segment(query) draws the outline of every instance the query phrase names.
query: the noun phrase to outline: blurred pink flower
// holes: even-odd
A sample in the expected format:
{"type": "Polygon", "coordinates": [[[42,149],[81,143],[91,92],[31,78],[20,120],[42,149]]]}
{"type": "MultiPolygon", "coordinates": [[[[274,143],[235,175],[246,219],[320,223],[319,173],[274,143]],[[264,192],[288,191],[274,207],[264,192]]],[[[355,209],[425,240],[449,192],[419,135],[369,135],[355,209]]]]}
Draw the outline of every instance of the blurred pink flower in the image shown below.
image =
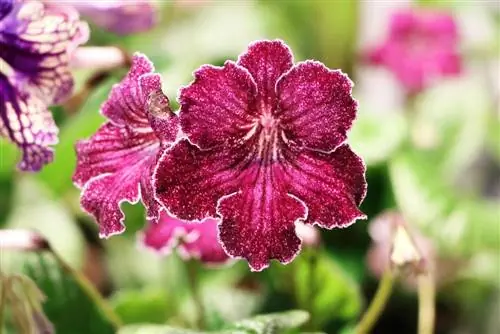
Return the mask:
{"type": "Polygon", "coordinates": [[[57,5],[61,4],[73,7],[92,22],[98,26],[120,35],[124,35],[146,31],[152,28],[157,21],[157,14],[156,7],[151,0],[113,0],[99,1],[67,0],[63,2],[59,0],[43,0],[53,5],[57,5]]]}
{"type": "Polygon", "coordinates": [[[186,259],[195,258],[207,264],[221,264],[228,261],[229,257],[225,252],[219,242],[218,237],[218,221],[210,218],[206,219],[199,223],[187,223],[172,216],[163,211],[158,222],[159,223],[149,223],[148,227],[140,234],[140,240],[144,246],[164,254],[169,254],[175,248],[182,258],[186,259]]]}
{"type": "Polygon", "coordinates": [[[431,85],[437,80],[442,77],[458,75],[461,71],[461,57],[458,51],[459,38],[455,21],[450,14],[443,12],[435,12],[412,9],[406,9],[393,14],[389,23],[389,31],[387,39],[380,45],[369,51],[367,55],[370,63],[387,67],[405,87],[411,93],[417,92],[431,85]]]}

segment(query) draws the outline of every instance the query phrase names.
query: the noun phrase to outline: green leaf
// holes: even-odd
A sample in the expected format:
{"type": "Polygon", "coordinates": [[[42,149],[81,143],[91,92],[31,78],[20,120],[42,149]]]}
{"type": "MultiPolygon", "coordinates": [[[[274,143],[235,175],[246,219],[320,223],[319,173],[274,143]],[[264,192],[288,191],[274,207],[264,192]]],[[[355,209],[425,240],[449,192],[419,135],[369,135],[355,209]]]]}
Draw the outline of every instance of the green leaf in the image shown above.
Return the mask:
{"type": "Polygon", "coordinates": [[[394,112],[381,115],[373,112],[364,112],[359,114],[357,119],[349,135],[349,143],[355,152],[360,155],[368,166],[378,164],[383,162],[390,158],[393,154],[399,148],[406,137],[407,129],[407,125],[406,120],[401,113],[394,112]]]}
{"type": "Polygon", "coordinates": [[[27,264],[25,270],[27,275],[32,278],[37,285],[43,292],[47,298],[43,305],[43,309],[45,313],[54,326],[57,333],[88,334],[110,334],[115,333],[115,328],[111,321],[105,317],[102,311],[88,295],[72,274],[60,267],[59,263],[54,260],[52,254],[33,254],[34,260],[27,264]]]}
{"type": "Polygon", "coordinates": [[[140,325],[132,325],[126,326],[120,329],[117,334],[248,334],[247,332],[235,331],[226,331],[208,332],[196,331],[187,329],[179,328],[163,325],[156,325],[142,324],[140,325]]]}
{"type": "Polygon", "coordinates": [[[232,327],[236,329],[246,331],[253,334],[275,334],[282,333],[283,330],[297,328],[306,323],[309,319],[309,315],[307,312],[298,310],[261,315],[235,323],[232,327]]]}
{"type": "Polygon", "coordinates": [[[362,304],[362,297],[359,288],[352,278],[324,252],[317,253],[304,251],[293,263],[293,269],[295,273],[295,284],[296,296],[299,307],[308,310],[312,315],[314,323],[320,326],[329,320],[336,319],[347,321],[357,317],[361,310],[362,304]]]}
{"type": "Polygon", "coordinates": [[[174,306],[169,303],[168,296],[165,289],[161,289],[152,287],[148,287],[141,290],[130,290],[120,291],[112,298],[111,302],[114,307],[115,311],[120,317],[125,324],[138,323],[156,323],[160,324],[165,322],[171,312],[170,308],[174,306]]]}

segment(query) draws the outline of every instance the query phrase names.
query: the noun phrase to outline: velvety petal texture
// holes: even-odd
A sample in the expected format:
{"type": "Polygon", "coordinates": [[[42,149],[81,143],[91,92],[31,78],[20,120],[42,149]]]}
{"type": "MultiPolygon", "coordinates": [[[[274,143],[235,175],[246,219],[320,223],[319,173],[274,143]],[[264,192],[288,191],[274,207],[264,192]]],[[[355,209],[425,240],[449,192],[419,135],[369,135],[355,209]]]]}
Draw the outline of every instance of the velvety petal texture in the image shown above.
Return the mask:
{"type": "Polygon", "coordinates": [[[158,223],[150,223],[146,229],[140,235],[140,241],[144,246],[162,254],[170,254],[175,248],[180,256],[186,259],[195,258],[207,264],[224,264],[230,259],[221,246],[218,239],[218,221],[214,219],[206,219],[199,223],[187,223],[172,216],[163,211],[158,223]]]}
{"type": "Polygon", "coordinates": [[[436,12],[428,10],[406,9],[394,13],[390,19],[388,37],[383,43],[368,52],[368,59],[372,64],[384,66],[392,71],[409,92],[417,92],[431,85],[442,77],[453,76],[461,73],[462,65],[461,56],[459,52],[459,34],[454,18],[446,12],[436,12]]]}
{"type": "Polygon", "coordinates": [[[296,234],[295,223],[316,224],[324,228],[345,227],[365,216],[358,208],[366,193],[365,168],[363,161],[344,142],[355,117],[357,104],[351,95],[352,82],[339,71],[329,70],[320,63],[309,61],[293,65],[289,48],[282,41],[262,41],[251,44],[236,64],[229,61],[222,67],[204,66],[195,72],[195,80],[180,92],[180,122],[186,138],[163,151],[154,174],[156,197],[169,211],[181,219],[199,221],[208,217],[220,218],[220,238],[227,253],[232,256],[246,258],[252,269],[258,271],[267,267],[272,258],[284,263],[291,261],[300,249],[301,241],[296,234]]]}
{"type": "Polygon", "coordinates": [[[178,130],[178,119],[171,111],[166,97],[160,100],[164,105],[155,104],[155,115],[151,115],[147,108],[151,105],[149,96],[161,94],[161,81],[158,75],[153,73],[154,67],[145,55],[135,54],[132,66],[126,77],[118,84],[114,86],[107,101],[102,105],[102,113],[110,119],[90,139],[79,141],[76,146],[77,156],[77,166],[73,179],[76,185],[82,187],[81,206],[88,212],[94,216],[100,228],[100,235],[105,237],[122,232],[124,216],[119,205],[124,201],[137,203],[141,198],[147,210],[148,218],[158,220],[160,208],[154,197],[151,181],[151,177],[159,149],[162,145],[175,140],[178,130]],[[158,122],[163,124],[161,136],[163,143],[149,124],[149,119],[162,118],[158,122]]]}
{"type": "Polygon", "coordinates": [[[49,8],[37,1],[2,1],[0,8],[0,117],[0,135],[9,139],[19,147],[22,152],[22,159],[18,166],[23,171],[37,171],[53,160],[53,152],[51,146],[57,143],[58,130],[47,106],[59,103],[68,97],[74,84],[69,69],[69,58],[75,48],[86,41],[88,37],[88,29],[85,23],[79,21],[77,12],[68,8],[49,8]]]}

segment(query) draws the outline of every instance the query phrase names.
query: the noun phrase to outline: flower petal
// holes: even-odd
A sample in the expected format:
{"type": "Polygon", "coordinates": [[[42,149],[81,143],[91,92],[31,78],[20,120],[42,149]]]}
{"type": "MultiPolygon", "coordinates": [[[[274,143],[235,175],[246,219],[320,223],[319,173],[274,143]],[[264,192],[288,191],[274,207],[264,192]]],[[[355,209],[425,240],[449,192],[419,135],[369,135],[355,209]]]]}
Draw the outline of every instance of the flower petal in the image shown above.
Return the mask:
{"type": "Polygon", "coordinates": [[[278,113],[279,117],[286,136],[289,140],[301,146],[326,152],[332,151],[346,140],[347,134],[356,116],[357,103],[351,95],[352,83],[347,76],[339,71],[332,71],[319,62],[307,61],[295,66],[277,82],[277,90],[279,102],[278,113]]]}
{"type": "MultiPolygon", "coordinates": [[[[146,100],[149,96],[143,93],[139,80],[141,77],[154,71],[154,66],[145,55],[136,53],[133,58],[131,67],[125,78],[118,84],[114,85],[108,98],[102,107],[102,114],[108,118],[116,125],[127,126],[139,129],[143,129],[151,131],[146,110],[146,100]]],[[[157,88],[161,89],[161,86],[157,88]]]]}
{"type": "MultiPolygon", "coordinates": [[[[151,170],[154,163],[159,146],[159,141],[152,132],[138,132],[126,127],[119,127],[107,122],[88,140],[81,141],[76,145],[78,159],[77,166],[73,179],[76,185],[83,188],[81,198],[81,204],[84,210],[93,215],[100,227],[100,235],[104,237],[123,232],[124,228],[123,224],[124,216],[120,208],[121,202],[126,201],[134,204],[139,201],[142,189],[150,189],[150,185],[142,183],[150,181],[151,170]]],[[[147,204],[148,214],[153,217],[157,216],[157,209],[150,198],[146,196],[145,204],[147,204]]]]}
{"type": "Polygon", "coordinates": [[[50,145],[55,145],[58,141],[57,135],[58,129],[52,117],[51,113],[43,102],[38,97],[21,92],[14,86],[9,81],[5,76],[0,73],[0,136],[9,138],[13,142],[21,149],[23,154],[22,161],[18,164],[18,168],[24,171],[38,171],[46,164],[53,160],[53,151],[50,145]]]}
{"type": "Polygon", "coordinates": [[[174,214],[184,220],[192,221],[216,216],[216,206],[219,199],[223,196],[237,191],[238,176],[241,172],[240,166],[244,165],[248,152],[244,151],[239,154],[235,154],[211,150],[203,151],[184,138],[171,148],[165,150],[159,159],[154,176],[154,186],[156,193],[156,198],[174,214]]]}
{"type": "Polygon", "coordinates": [[[195,79],[191,84],[181,90],[179,99],[181,107],[180,117],[182,129],[189,137],[191,142],[204,149],[211,148],[229,141],[240,140],[251,129],[253,119],[256,114],[255,104],[256,86],[248,71],[232,62],[227,61],[223,67],[216,67],[205,65],[194,73],[195,79]]]}
{"type": "Polygon", "coordinates": [[[297,237],[294,223],[299,220],[305,218],[306,212],[305,206],[295,198],[288,195],[277,177],[281,172],[259,167],[247,171],[242,191],[222,199],[218,208],[219,214],[223,217],[220,227],[220,238],[228,254],[234,257],[245,257],[253,271],[260,271],[268,267],[270,259],[276,259],[283,263],[288,263],[293,259],[300,249],[301,240],[297,237]]]}
{"type": "Polygon", "coordinates": [[[343,145],[330,154],[311,151],[301,151],[293,160],[291,168],[287,169],[289,184],[289,192],[304,202],[308,209],[308,216],[305,223],[312,224],[317,224],[325,228],[346,227],[352,224],[357,219],[365,219],[366,217],[358,208],[366,193],[365,167],[362,159],[352,152],[348,145],[343,145]]]}
{"type": "Polygon", "coordinates": [[[14,3],[13,5],[13,1],[15,0],[2,0],[0,3],[0,20],[1,20],[5,17],[12,11],[14,3]]]}
{"type": "Polygon", "coordinates": [[[187,223],[174,217],[163,211],[158,224],[150,223],[142,234],[141,239],[142,243],[147,247],[159,252],[166,254],[170,253],[173,248],[177,248],[182,256],[188,258],[196,258],[205,263],[214,264],[220,264],[228,261],[229,257],[223,249],[218,239],[218,221],[214,219],[206,219],[199,223],[187,223]]]}
{"type": "Polygon", "coordinates": [[[46,6],[38,2],[18,2],[10,13],[0,24],[0,57],[13,69],[16,84],[25,91],[37,93],[39,97],[48,104],[61,103],[69,94],[73,86],[73,81],[68,65],[71,52],[80,44],[84,43],[88,38],[88,26],[83,22],[79,21],[78,14],[74,9],[67,7],[58,7],[46,6]]]}
{"type": "Polygon", "coordinates": [[[258,98],[263,105],[258,106],[260,110],[273,108],[276,103],[276,84],[279,78],[293,66],[293,57],[290,49],[279,39],[274,41],[259,41],[250,45],[246,53],[242,54],[238,60],[238,64],[246,68],[250,73],[257,84],[258,94],[258,98]]]}

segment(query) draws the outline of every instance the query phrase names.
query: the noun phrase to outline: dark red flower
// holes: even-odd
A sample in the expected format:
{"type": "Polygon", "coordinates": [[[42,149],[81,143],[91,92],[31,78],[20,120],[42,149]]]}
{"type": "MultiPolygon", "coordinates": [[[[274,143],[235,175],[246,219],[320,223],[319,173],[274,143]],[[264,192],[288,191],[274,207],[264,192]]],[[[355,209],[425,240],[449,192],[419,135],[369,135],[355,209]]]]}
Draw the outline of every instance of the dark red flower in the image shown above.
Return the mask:
{"type": "Polygon", "coordinates": [[[159,223],[150,223],[146,229],[141,234],[140,238],[143,245],[157,252],[168,254],[175,248],[183,259],[195,258],[207,264],[222,264],[228,261],[229,257],[225,252],[219,242],[218,235],[217,220],[208,218],[199,223],[187,223],[176,218],[163,211],[158,222],[159,223]]]}
{"type": "Polygon", "coordinates": [[[74,49],[88,39],[88,26],[80,21],[77,12],[69,8],[57,8],[47,7],[36,1],[12,1],[0,0],[0,136],[8,138],[22,150],[22,159],[18,166],[22,171],[37,171],[53,160],[53,152],[51,146],[57,143],[58,129],[47,106],[62,102],[71,93],[73,81],[69,68],[69,59],[74,49]]]}
{"type": "Polygon", "coordinates": [[[124,228],[123,222],[124,216],[120,208],[121,202],[137,203],[141,198],[147,209],[148,219],[158,220],[160,207],[154,198],[152,189],[151,174],[160,147],[174,141],[178,132],[178,118],[170,109],[168,100],[161,91],[161,77],[154,73],[153,64],[143,55],[135,54],[132,66],[126,77],[118,84],[114,86],[107,101],[102,106],[102,114],[109,119],[89,140],[83,140],[76,144],[77,156],[77,166],[73,179],[78,187],[83,188],[81,202],[82,208],[94,216],[100,227],[100,235],[104,237],[123,232],[124,228]]]}
{"type": "Polygon", "coordinates": [[[458,49],[459,38],[456,25],[452,16],[446,13],[409,9],[394,13],[389,24],[389,33],[387,39],[379,46],[369,52],[368,57],[371,63],[384,66],[391,70],[401,83],[411,92],[417,92],[432,84],[439,78],[456,75],[461,72],[461,59],[458,49]]]}
{"type": "Polygon", "coordinates": [[[204,66],[195,72],[195,80],[180,92],[180,122],[186,137],[164,151],[158,163],[154,178],[157,199],[172,213],[184,220],[199,220],[209,217],[221,217],[220,238],[229,256],[246,258],[253,270],[261,270],[268,266],[270,259],[277,259],[284,263],[291,261],[300,249],[301,240],[296,235],[294,223],[300,221],[326,228],[345,227],[366,216],[357,208],[366,194],[365,167],[362,160],[344,143],[356,114],[357,104],[351,95],[352,83],[341,71],[332,71],[319,62],[307,61],[293,65],[291,51],[280,41],[261,41],[251,45],[237,62],[227,61],[223,67],[204,66]]]}

